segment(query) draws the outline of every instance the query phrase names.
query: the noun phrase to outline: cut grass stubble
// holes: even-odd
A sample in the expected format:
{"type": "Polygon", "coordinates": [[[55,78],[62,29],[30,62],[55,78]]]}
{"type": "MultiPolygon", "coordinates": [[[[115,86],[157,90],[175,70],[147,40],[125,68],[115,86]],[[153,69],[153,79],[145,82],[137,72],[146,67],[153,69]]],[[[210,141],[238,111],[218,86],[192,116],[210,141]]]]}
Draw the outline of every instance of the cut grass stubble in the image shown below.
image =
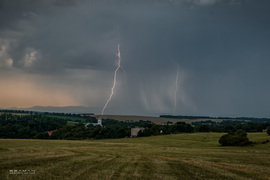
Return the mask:
{"type": "MultiPolygon", "coordinates": [[[[223,147],[218,144],[218,140],[222,133],[194,133],[192,134],[182,134],[150,137],[144,138],[134,138],[103,140],[66,141],[64,140],[0,140],[0,167],[1,179],[126,179],[130,178],[135,179],[269,179],[270,175],[270,143],[266,144],[258,144],[254,146],[242,147],[223,147]],[[9,170],[35,170],[35,174],[19,174],[17,175],[9,174],[9,170]]],[[[262,141],[270,138],[264,133],[251,133],[247,135],[251,141],[262,141]]]]}

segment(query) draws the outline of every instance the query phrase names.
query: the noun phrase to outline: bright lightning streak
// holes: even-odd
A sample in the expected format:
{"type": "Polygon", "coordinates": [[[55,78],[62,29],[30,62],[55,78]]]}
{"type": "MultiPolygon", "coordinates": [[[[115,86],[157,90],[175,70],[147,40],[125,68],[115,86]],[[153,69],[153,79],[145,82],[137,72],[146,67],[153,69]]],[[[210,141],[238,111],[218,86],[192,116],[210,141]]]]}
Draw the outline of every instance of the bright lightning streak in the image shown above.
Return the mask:
{"type": "Polygon", "coordinates": [[[178,66],[177,71],[175,84],[176,88],[175,86],[174,100],[174,116],[175,114],[177,101],[177,97],[178,87],[179,89],[178,85],[178,81],[179,67],[179,63],[178,66]]]}
{"type": "Polygon", "coordinates": [[[103,115],[104,114],[104,110],[105,110],[112,97],[114,93],[115,85],[116,87],[116,82],[117,72],[121,66],[120,64],[121,62],[120,46],[118,43],[118,66],[115,71],[114,74],[114,81],[113,86],[111,90],[111,93],[107,101],[104,106],[101,114],[103,115]]]}

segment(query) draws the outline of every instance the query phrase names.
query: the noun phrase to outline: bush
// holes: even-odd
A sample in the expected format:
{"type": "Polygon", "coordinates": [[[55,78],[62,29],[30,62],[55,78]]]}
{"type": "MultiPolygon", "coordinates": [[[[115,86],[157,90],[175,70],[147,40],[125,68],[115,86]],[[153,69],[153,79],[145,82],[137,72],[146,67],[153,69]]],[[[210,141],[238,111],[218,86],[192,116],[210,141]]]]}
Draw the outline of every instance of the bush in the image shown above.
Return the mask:
{"type": "Polygon", "coordinates": [[[234,133],[230,132],[229,133],[224,135],[220,137],[219,142],[222,146],[243,146],[251,144],[251,140],[250,142],[248,138],[247,139],[247,134],[246,132],[242,130],[239,130],[234,133]]]}
{"type": "Polygon", "coordinates": [[[270,135],[270,127],[268,127],[267,130],[267,134],[270,135]]]}
{"type": "Polygon", "coordinates": [[[202,124],[198,127],[198,131],[201,132],[210,132],[210,127],[206,124],[202,124]]]}

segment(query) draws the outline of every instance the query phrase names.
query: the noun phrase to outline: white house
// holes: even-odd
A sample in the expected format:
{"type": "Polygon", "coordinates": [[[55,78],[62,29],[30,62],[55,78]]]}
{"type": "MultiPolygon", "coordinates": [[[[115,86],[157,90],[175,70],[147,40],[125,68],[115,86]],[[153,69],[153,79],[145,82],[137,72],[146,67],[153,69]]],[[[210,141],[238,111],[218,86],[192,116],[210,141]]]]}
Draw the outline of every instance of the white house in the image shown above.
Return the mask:
{"type": "Polygon", "coordinates": [[[145,129],[146,128],[141,128],[137,127],[135,128],[131,128],[131,137],[137,137],[138,136],[138,132],[141,131],[143,132],[145,129]]]}

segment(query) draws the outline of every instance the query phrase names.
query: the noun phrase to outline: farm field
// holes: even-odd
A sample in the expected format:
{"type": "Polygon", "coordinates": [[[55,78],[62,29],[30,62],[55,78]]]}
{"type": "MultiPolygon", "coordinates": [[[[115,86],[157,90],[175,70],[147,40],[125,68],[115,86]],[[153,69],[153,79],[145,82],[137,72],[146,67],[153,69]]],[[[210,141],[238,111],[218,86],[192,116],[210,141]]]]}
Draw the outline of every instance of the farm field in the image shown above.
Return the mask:
{"type": "MultiPolygon", "coordinates": [[[[239,180],[243,179],[270,179],[270,143],[244,147],[223,147],[218,144],[218,139],[224,133],[196,133],[156,136],[141,138],[132,138],[105,140],[81,140],[76,141],[62,140],[29,140],[23,139],[19,140],[5,139],[0,139],[0,179],[58,179],[145,179],[235,179],[239,180]],[[35,170],[35,174],[10,174],[9,170],[35,170]]],[[[251,141],[262,142],[270,138],[266,133],[249,133],[248,136],[251,141]]]]}
{"type": "Polygon", "coordinates": [[[125,120],[134,121],[138,121],[142,120],[146,121],[150,121],[156,124],[165,124],[169,121],[174,122],[172,123],[180,122],[184,122],[189,123],[199,121],[205,121],[210,120],[218,122],[223,121],[220,119],[185,119],[165,118],[160,117],[146,116],[141,116],[123,115],[90,115],[97,118],[100,117],[103,119],[112,119],[120,121],[127,121],[125,120]]]}

